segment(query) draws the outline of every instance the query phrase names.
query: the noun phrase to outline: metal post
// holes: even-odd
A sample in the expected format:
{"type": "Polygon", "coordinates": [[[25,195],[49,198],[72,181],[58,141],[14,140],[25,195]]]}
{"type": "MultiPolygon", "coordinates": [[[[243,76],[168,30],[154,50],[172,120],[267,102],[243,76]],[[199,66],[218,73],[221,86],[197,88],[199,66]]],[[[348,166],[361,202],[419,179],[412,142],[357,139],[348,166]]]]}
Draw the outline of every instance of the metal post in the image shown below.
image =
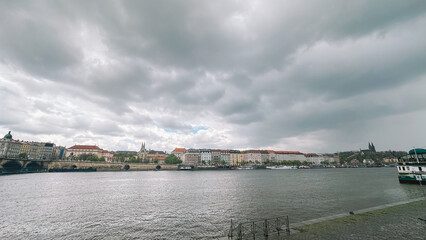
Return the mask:
{"type": "Polygon", "coordinates": [[[422,186],[422,175],[419,176],[421,176],[421,180],[419,180],[420,185],[423,195],[423,197],[426,197],[424,190],[422,186]]]}
{"type": "Polygon", "coordinates": [[[413,147],[416,158],[418,164],[419,162],[419,161],[416,151],[415,147],[413,147]]]}
{"type": "Polygon", "coordinates": [[[281,226],[279,217],[277,217],[276,222],[276,226],[277,234],[279,237],[280,234],[281,226]]]}
{"type": "Polygon", "coordinates": [[[242,233],[242,229],[241,222],[238,226],[238,239],[241,240],[243,238],[242,233]]]}
{"type": "Polygon", "coordinates": [[[255,222],[253,220],[252,225],[252,230],[253,240],[255,240],[256,230],[255,226],[255,222]]]}
{"type": "Polygon", "coordinates": [[[265,219],[264,224],[264,234],[265,238],[268,238],[268,224],[267,219],[265,219]]]}
{"type": "Polygon", "coordinates": [[[286,231],[289,236],[290,234],[289,219],[287,215],[286,218],[286,231]]]}
{"type": "Polygon", "coordinates": [[[231,223],[230,230],[228,234],[228,238],[231,238],[232,240],[233,234],[233,222],[231,218],[231,223]]]}

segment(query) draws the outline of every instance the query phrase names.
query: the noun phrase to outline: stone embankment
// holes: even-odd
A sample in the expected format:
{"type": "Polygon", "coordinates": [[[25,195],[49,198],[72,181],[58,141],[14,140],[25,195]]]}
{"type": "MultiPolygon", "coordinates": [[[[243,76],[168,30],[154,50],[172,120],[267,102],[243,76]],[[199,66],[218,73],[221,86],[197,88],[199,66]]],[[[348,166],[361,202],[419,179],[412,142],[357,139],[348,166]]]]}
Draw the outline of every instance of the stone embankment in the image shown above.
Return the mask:
{"type": "Polygon", "coordinates": [[[55,161],[48,164],[48,170],[51,171],[77,170],[82,169],[80,170],[91,169],[96,169],[96,171],[140,171],[161,170],[177,170],[177,165],[166,165],[148,164],[126,163],[116,163],[94,162],[77,162],[59,161],[55,161]]]}
{"type": "Polygon", "coordinates": [[[299,232],[279,239],[354,239],[387,239],[426,239],[426,202],[425,198],[419,198],[399,205],[395,204],[391,204],[378,207],[359,212],[355,211],[354,214],[348,214],[344,217],[333,218],[329,220],[318,219],[319,221],[313,220],[310,225],[307,220],[307,225],[301,224],[297,224],[293,225],[293,234],[295,230],[299,232]]]}

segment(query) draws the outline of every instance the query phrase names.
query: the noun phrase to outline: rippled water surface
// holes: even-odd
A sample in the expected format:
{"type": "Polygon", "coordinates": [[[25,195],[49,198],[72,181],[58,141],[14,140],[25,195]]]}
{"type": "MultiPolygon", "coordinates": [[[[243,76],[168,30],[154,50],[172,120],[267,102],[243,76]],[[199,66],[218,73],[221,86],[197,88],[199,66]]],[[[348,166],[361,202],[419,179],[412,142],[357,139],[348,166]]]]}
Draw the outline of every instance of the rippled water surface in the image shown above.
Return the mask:
{"type": "Polygon", "coordinates": [[[0,176],[0,239],[166,239],[213,238],[225,235],[232,219],[237,222],[249,219],[267,218],[288,215],[291,223],[400,201],[422,196],[418,185],[399,184],[396,170],[392,168],[371,168],[369,169],[320,169],[298,170],[184,171],[57,173],[46,173],[0,176]]]}

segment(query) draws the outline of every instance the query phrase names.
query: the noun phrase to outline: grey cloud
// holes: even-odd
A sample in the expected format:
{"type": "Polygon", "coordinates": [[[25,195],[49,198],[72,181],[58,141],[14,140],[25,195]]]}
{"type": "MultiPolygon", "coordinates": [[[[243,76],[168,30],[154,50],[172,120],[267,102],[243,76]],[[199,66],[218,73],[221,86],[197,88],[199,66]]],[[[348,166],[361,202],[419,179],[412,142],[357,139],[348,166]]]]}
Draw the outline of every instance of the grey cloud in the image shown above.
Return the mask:
{"type": "MultiPolygon", "coordinates": [[[[307,137],[328,139],[332,142],[320,145],[330,150],[343,146],[340,138],[346,134],[354,139],[350,142],[357,145],[376,131],[365,124],[377,122],[381,118],[398,119],[397,115],[420,113],[426,106],[419,102],[426,102],[422,96],[413,97],[407,88],[416,84],[424,86],[425,42],[426,4],[422,1],[358,1],[344,2],[333,0],[319,2],[307,0],[246,3],[223,1],[118,1],[106,3],[102,1],[75,1],[1,2],[0,7],[0,74],[7,77],[8,82],[0,82],[0,90],[6,106],[0,120],[0,127],[35,135],[44,133],[59,136],[83,143],[96,142],[108,144],[113,148],[130,148],[138,145],[141,140],[152,141],[152,147],[173,147],[165,144],[183,144],[216,147],[236,146],[254,147],[288,145],[289,139],[307,137]],[[189,132],[197,126],[206,126],[210,129],[194,135],[189,132]],[[180,134],[167,133],[160,129],[177,130],[180,134]]],[[[383,141],[389,136],[383,135],[377,141],[383,141]]]]}

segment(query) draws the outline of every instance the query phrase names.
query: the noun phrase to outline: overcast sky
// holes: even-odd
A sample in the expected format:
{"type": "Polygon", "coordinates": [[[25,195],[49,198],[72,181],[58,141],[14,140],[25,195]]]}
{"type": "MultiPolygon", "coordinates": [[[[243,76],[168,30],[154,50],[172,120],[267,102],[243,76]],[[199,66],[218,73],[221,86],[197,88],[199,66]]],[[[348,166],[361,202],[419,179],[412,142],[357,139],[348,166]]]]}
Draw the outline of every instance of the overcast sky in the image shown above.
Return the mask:
{"type": "Polygon", "coordinates": [[[14,139],[41,141],[52,141],[58,145],[70,147],[75,144],[97,145],[107,150],[138,150],[143,140],[150,149],[172,151],[175,147],[295,150],[306,152],[333,152],[366,148],[369,141],[374,142],[377,150],[407,150],[413,146],[426,147],[426,1],[422,0],[368,0],[345,1],[338,0],[258,1],[188,1],[0,1],[0,132],[3,136],[11,129],[14,139]]]}

